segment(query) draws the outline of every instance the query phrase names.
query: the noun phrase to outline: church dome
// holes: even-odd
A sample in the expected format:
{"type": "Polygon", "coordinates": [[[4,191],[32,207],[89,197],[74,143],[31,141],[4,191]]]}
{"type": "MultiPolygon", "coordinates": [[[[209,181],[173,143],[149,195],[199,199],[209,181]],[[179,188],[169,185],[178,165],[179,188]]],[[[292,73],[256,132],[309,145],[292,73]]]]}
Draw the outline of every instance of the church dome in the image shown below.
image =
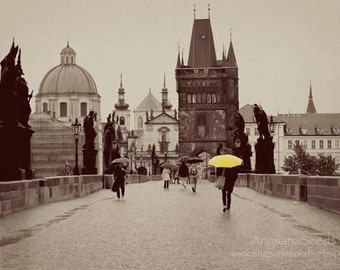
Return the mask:
{"type": "Polygon", "coordinates": [[[55,95],[64,94],[98,94],[96,85],[94,80],[90,74],[85,69],[80,66],[76,64],[76,54],[74,50],[67,43],[67,47],[63,48],[60,54],[60,65],[56,66],[47,72],[40,84],[39,90],[37,96],[41,98],[41,95],[51,94],[55,95]]]}

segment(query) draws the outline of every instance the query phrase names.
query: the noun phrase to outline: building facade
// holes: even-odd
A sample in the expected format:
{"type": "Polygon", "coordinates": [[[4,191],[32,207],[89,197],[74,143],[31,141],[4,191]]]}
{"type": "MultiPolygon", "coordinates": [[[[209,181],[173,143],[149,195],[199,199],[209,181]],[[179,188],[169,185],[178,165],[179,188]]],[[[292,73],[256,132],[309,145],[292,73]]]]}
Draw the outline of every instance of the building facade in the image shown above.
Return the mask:
{"type": "MultiPolygon", "coordinates": [[[[30,123],[36,132],[32,138],[32,169],[36,171],[36,177],[46,176],[61,175],[65,174],[65,163],[69,162],[72,168],[75,166],[75,142],[71,125],[74,124],[76,117],[82,125],[85,117],[91,109],[97,113],[97,120],[95,123],[95,129],[97,133],[95,145],[98,152],[96,165],[97,163],[98,173],[102,173],[102,134],[100,122],[100,96],[97,90],[96,84],[90,73],[76,63],[76,52],[68,45],[60,52],[60,64],[54,67],[46,73],[40,84],[38,93],[35,96],[35,113],[31,115],[30,123]]],[[[84,142],[84,134],[82,129],[79,139],[78,149],[79,147],[79,169],[83,166],[82,146],[84,142]]]]}

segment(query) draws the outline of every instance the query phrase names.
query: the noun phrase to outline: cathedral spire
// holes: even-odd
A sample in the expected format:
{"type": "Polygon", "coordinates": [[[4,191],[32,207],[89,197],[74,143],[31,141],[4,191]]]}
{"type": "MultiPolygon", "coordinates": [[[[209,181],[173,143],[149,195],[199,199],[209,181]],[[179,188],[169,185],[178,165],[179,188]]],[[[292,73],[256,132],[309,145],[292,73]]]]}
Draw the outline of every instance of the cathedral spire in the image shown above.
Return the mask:
{"type": "Polygon", "coordinates": [[[230,30],[230,41],[229,48],[228,52],[226,65],[230,67],[237,67],[237,63],[233,47],[232,38],[232,27],[230,30]]]}
{"type": "Polygon", "coordinates": [[[129,104],[125,103],[125,92],[123,86],[122,77],[122,73],[120,73],[120,88],[118,90],[118,103],[115,104],[115,108],[118,110],[127,110],[129,106],[129,104]]]}
{"type": "Polygon", "coordinates": [[[317,113],[313,100],[312,91],[311,81],[310,83],[310,86],[309,97],[306,113],[317,113]]]}

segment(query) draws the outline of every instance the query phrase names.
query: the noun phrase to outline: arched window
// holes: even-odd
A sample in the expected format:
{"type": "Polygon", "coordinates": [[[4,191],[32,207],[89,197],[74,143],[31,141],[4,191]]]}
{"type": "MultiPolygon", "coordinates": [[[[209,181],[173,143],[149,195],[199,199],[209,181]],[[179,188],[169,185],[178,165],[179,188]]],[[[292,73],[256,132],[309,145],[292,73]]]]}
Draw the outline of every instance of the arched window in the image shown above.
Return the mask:
{"type": "Polygon", "coordinates": [[[73,64],[73,57],[71,57],[71,64],[73,64]]]}
{"type": "Polygon", "coordinates": [[[66,64],[68,64],[68,56],[66,56],[66,64]]]}
{"type": "Polygon", "coordinates": [[[205,137],[206,135],[206,115],[198,115],[197,118],[197,132],[198,136],[205,137]]]}
{"type": "Polygon", "coordinates": [[[82,102],[80,105],[82,106],[80,106],[81,108],[81,117],[85,117],[87,114],[87,103],[86,102],[82,102]]]}
{"type": "Polygon", "coordinates": [[[67,103],[65,102],[61,102],[60,105],[60,117],[66,117],[67,115],[67,103]]]}
{"type": "Polygon", "coordinates": [[[43,103],[43,112],[46,113],[47,113],[48,109],[48,104],[47,103],[43,103]]]}
{"type": "Polygon", "coordinates": [[[143,119],[140,115],[138,118],[137,125],[138,129],[143,129],[143,119]]]}
{"type": "Polygon", "coordinates": [[[119,124],[120,122],[120,125],[125,125],[125,119],[122,115],[120,118],[119,124]]]}

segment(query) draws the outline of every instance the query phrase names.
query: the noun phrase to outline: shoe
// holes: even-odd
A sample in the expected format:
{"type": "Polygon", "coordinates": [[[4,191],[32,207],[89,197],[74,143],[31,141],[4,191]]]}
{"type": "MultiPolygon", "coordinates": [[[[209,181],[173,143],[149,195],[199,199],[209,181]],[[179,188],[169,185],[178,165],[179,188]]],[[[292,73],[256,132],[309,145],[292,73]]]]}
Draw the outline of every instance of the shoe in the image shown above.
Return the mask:
{"type": "Polygon", "coordinates": [[[226,207],[228,206],[224,206],[223,208],[223,212],[226,212],[228,208],[226,207]]]}
{"type": "Polygon", "coordinates": [[[195,194],[196,191],[194,187],[192,187],[192,190],[195,194]]]}

